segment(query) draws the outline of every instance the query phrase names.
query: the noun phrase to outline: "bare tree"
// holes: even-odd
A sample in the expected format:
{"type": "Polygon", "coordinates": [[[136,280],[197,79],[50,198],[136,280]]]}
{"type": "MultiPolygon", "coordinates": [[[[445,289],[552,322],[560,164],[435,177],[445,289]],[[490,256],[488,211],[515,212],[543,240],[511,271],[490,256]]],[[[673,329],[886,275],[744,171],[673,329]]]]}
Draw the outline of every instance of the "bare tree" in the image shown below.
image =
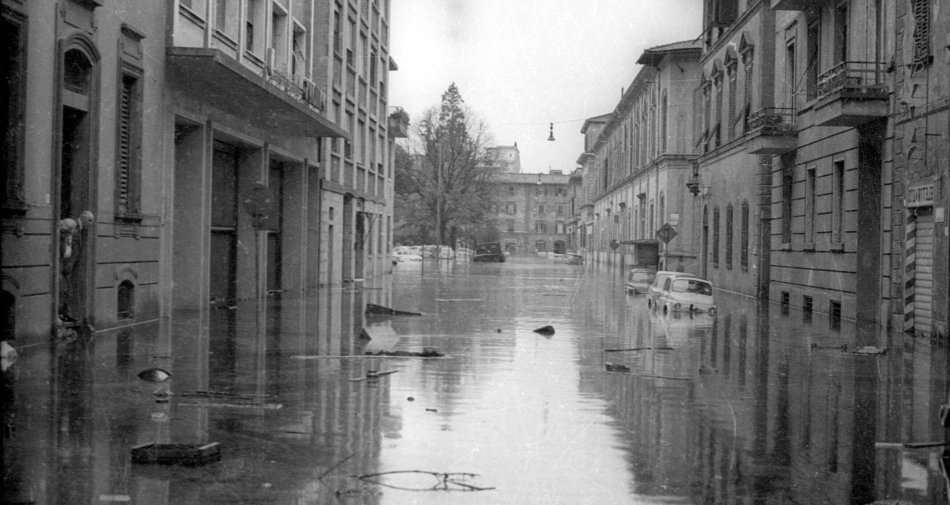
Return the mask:
{"type": "Polygon", "coordinates": [[[494,227],[497,200],[490,182],[497,169],[485,152],[491,140],[484,122],[476,118],[464,103],[454,82],[443,94],[440,107],[426,110],[414,130],[410,163],[397,163],[396,212],[401,219],[402,230],[440,245],[445,244],[448,233],[454,229],[467,230],[472,233],[494,227]]]}

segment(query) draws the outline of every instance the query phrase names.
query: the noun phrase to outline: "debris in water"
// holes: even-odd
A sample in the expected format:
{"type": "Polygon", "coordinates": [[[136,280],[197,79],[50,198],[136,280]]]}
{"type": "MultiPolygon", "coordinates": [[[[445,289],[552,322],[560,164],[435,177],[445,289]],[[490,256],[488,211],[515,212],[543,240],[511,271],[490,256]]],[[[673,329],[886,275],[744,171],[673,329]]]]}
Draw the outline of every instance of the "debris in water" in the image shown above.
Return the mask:
{"type": "Polygon", "coordinates": [[[609,362],[605,362],[605,368],[607,371],[618,372],[630,372],[629,366],[621,364],[609,362]]]}
{"type": "Polygon", "coordinates": [[[390,351],[368,352],[365,354],[368,356],[379,356],[402,357],[442,357],[445,355],[437,350],[436,348],[426,347],[421,352],[403,351],[390,351]]]}
{"type": "Polygon", "coordinates": [[[398,372],[398,370],[394,370],[379,372],[375,370],[366,370],[366,377],[361,377],[353,378],[349,379],[350,382],[354,382],[366,380],[371,380],[388,375],[393,374],[398,372]]]}
{"type": "Polygon", "coordinates": [[[365,315],[382,315],[405,316],[420,316],[423,314],[416,312],[402,311],[380,305],[369,303],[368,302],[365,311],[365,315]]]}
{"type": "Polygon", "coordinates": [[[674,350],[674,347],[664,346],[659,347],[648,347],[626,348],[620,348],[604,349],[604,352],[622,352],[635,351],[658,350],[674,350]]]}
{"type": "Polygon", "coordinates": [[[853,351],[852,354],[875,355],[886,354],[886,348],[881,348],[873,346],[864,346],[853,351]]]}
{"type": "Polygon", "coordinates": [[[158,383],[166,381],[171,377],[171,374],[164,370],[160,368],[150,368],[140,372],[137,376],[142,380],[149,382],[158,383]]]}
{"type": "Polygon", "coordinates": [[[438,412],[437,409],[431,408],[426,408],[425,410],[428,412],[438,412]]]}
{"type": "Polygon", "coordinates": [[[415,400],[414,397],[411,396],[407,398],[407,401],[412,402],[415,400]]]}
{"type": "Polygon", "coordinates": [[[190,444],[170,444],[146,443],[132,448],[132,463],[147,463],[174,465],[197,466],[221,460],[220,445],[217,441],[202,445],[190,444]]]}
{"type": "Polygon", "coordinates": [[[541,327],[534,330],[533,331],[539,334],[547,336],[553,335],[555,333],[555,329],[551,326],[550,325],[546,325],[546,326],[541,327]]]}
{"type": "Polygon", "coordinates": [[[470,473],[450,472],[439,472],[416,470],[402,470],[400,471],[393,471],[374,473],[355,476],[359,480],[395,489],[414,491],[483,491],[496,489],[493,487],[486,487],[476,486],[463,481],[475,478],[477,474],[470,473]],[[387,475],[398,475],[400,474],[427,474],[432,476],[437,481],[430,487],[411,487],[401,486],[388,482],[384,482],[378,478],[387,475]]]}

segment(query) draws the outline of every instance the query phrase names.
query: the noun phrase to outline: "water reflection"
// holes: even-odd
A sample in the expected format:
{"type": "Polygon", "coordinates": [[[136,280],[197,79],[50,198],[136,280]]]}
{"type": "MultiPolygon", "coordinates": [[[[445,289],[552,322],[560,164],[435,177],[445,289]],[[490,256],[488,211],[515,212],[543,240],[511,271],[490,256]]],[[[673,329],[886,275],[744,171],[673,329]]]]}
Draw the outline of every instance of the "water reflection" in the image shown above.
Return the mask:
{"type": "Polygon", "coordinates": [[[398,266],[393,278],[325,290],[303,299],[269,299],[263,311],[249,303],[227,310],[175,314],[173,320],[102,333],[63,347],[22,349],[20,361],[4,374],[4,503],[95,503],[115,500],[149,504],[236,503],[682,503],[950,503],[938,447],[908,448],[901,444],[947,440],[935,413],[948,398],[947,347],[937,342],[890,335],[886,354],[857,354],[841,346],[854,340],[854,328],[768,306],[721,294],[718,317],[661,316],[647,310],[642,296],[625,296],[620,275],[553,263],[514,261],[498,265],[428,261],[411,269],[398,266]],[[146,443],[202,444],[220,442],[222,461],[197,468],[131,464],[130,447],[146,443]],[[166,402],[135,374],[151,366],[169,370],[172,395],[166,402]],[[446,354],[440,358],[365,357],[364,352],[419,351],[428,346],[446,354]],[[423,313],[420,317],[365,316],[366,302],[423,313]],[[435,491],[406,491],[431,484],[432,474],[405,471],[464,474],[459,482],[435,479],[435,491]],[[531,331],[549,323],[557,331],[548,337],[531,331]],[[370,370],[397,372],[378,379],[366,378],[370,370]]]}

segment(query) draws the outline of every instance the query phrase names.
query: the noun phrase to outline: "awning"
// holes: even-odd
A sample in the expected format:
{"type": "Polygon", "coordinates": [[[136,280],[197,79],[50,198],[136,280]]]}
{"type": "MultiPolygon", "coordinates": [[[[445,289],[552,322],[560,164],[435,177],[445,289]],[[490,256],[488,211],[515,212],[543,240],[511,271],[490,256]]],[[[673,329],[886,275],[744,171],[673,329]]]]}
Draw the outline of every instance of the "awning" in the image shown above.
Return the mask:
{"type": "Polygon", "coordinates": [[[278,87],[220,50],[207,48],[171,47],[167,50],[167,79],[172,89],[182,93],[212,108],[217,109],[248,122],[286,135],[312,137],[348,137],[347,133],[304,101],[278,87]]]}

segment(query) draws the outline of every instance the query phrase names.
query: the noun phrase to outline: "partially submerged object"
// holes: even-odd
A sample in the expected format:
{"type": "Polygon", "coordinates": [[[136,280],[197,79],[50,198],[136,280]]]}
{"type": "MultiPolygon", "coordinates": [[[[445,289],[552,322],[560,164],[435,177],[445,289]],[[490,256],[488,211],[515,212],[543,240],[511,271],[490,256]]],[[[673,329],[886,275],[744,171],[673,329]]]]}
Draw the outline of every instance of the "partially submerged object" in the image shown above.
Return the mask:
{"type": "Polygon", "coordinates": [[[365,311],[365,315],[383,315],[406,316],[421,316],[422,314],[417,312],[403,311],[371,303],[367,303],[365,311]]]}
{"type": "Polygon", "coordinates": [[[366,352],[366,356],[376,356],[399,357],[442,357],[445,355],[437,350],[436,348],[426,347],[421,352],[409,351],[390,351],[366,352]]]}
{"type": "Polygon", "coordinates": [[[196,444],[170,444],[148,443],[132,447],[132,463],[192,466],[199,466],[221,460],[220,444],[216,441],[202,445],[196,444]]]}
{"type": "Polygon", "coordinates": [[[555,333],[555,329],[551,325],[548,325],[532,330],[536,333],[547,336],[553,335],[555,333]]]}

